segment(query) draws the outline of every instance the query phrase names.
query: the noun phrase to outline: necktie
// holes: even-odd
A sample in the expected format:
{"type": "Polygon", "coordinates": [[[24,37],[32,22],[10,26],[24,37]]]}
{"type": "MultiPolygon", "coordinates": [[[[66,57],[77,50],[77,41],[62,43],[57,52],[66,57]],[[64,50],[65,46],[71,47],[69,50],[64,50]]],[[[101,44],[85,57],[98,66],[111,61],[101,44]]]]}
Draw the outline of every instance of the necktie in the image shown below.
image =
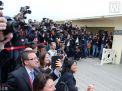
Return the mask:
{"type": "Polygon", "coordinates": [[[30,73],[30,77],[33,83],[34,77],[34,72],[31,71],[30,73]]]}
{"type": "Polygon", "coordinates": [[[30,83],[32,87],[33,89],[33,84],[34,76],[34,72],[32,70],[29,75],[29,76],[30,83]]]}

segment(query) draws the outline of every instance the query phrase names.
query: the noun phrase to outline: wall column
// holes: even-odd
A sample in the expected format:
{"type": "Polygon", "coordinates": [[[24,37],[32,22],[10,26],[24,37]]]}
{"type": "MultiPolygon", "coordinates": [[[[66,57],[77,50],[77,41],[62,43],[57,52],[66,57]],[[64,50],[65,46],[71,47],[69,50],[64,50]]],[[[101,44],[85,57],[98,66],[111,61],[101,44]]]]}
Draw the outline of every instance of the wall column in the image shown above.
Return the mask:
{"type": "Polygon", "coordinates": [[[122,56],[121,58],[122,54],[122,30],[115,30],[113,38],[113,42],[112,49],[116,51],[117,52],[117,56],[115,62],[115,64],[120,64],[120,63],[122,60],[121,61],[122,56]]]}

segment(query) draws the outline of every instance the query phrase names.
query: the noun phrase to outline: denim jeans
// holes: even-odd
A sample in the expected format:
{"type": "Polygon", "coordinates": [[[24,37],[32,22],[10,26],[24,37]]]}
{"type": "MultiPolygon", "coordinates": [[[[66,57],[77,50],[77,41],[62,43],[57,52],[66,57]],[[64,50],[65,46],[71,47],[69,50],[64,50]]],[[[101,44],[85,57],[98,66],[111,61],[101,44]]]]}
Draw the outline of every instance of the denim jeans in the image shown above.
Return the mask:
{"type": "Polygon", "coordinates": [[[94,57],[97,57],[98,51],[99,53],[98,46],[97,45],[93,45],[92,50],[93,48],[92,53],[93,58],[94,57]]]}

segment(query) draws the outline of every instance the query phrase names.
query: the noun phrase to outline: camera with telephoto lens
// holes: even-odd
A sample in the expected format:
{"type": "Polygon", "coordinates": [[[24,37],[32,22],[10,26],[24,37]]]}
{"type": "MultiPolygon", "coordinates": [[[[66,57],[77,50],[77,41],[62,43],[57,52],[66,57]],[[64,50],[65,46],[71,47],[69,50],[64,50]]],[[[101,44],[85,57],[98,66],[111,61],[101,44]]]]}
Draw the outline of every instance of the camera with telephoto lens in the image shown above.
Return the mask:
{"type": "Polygon", "coordinates": [[[26,14],[31,14],[31,11],[29,6],[24,6],[26,7],[21,7],[20,9],[20,13],[17,14],[14,18],[15,19],[9,18],[11,17],[7,18],[8,23],[7,21],[8,30],[9,29],[13,29],[11,30],[16,31],[20,29],[21,27],[24,31],[25,30],[29,27],[28,24],[25,23],[25,21],[26,17],[27,19],[26,14]]]}
{"type": "MultiPolygon", "coordinates": [[[[14,26],[18,27],[18,23],[15,22],[13,18],[12,20],[12,18],[8,16],[4,16],[7,20],[7,29],[5,29],[9,32],[10,29],[11,31],[14,27],[14,26]]],[[[5,9],[3,7],[4,4],[1,0],[0,3],[0,10],[1,10],[5,9]]],[[[1,15],[0,15],[0,16],[4,17],[1,15]]]]}

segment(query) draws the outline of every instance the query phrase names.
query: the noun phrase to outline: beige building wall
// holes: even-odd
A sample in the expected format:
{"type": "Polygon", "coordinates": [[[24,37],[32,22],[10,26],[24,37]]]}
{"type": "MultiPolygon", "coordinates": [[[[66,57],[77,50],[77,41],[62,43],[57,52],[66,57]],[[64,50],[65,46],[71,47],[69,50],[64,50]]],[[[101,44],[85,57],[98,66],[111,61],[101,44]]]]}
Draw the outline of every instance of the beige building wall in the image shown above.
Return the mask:
{"type": "Polygon", "coordinates": [[[72,21],[73,23],[73,25],[83,26],[87,25],[89,27],[114,27],[115,26],[113,22],[114,21],[101,20],[90,20],[86,21],[72,21]]]}
{"type": "MultiPolygon", "coordinates": [[[[118,35],[114,35],[112,49],[113,49],[117,51],[117,57],[115,63],[117,64],[121,63],[119,62],[122,61],[121,57],[122,49],[122,34],[119,34],[118,35]]],[[[118,21],[120,20],[116,21],[115,22],[115,30],[120,30],[121,33],[122,33],[122,21],[118,21]]]]}
{"type": "Polygon", "coordinates": [[[121,60],[120,61],[121,57],[122,47],[122,35],[114,35],[112,49],[114,49],[116,51],[117,55],[115,63],[118,64],[119,64],[121,60]]]}
{"type": "Polygon", "coordinates": [[[114,32],[114,27],[87,27],[87,31],[90,32],[94,33],[92,34],[98,33],[99,30],[109,31],[107,32],[111,33],[109,32],[114,32]]]}

